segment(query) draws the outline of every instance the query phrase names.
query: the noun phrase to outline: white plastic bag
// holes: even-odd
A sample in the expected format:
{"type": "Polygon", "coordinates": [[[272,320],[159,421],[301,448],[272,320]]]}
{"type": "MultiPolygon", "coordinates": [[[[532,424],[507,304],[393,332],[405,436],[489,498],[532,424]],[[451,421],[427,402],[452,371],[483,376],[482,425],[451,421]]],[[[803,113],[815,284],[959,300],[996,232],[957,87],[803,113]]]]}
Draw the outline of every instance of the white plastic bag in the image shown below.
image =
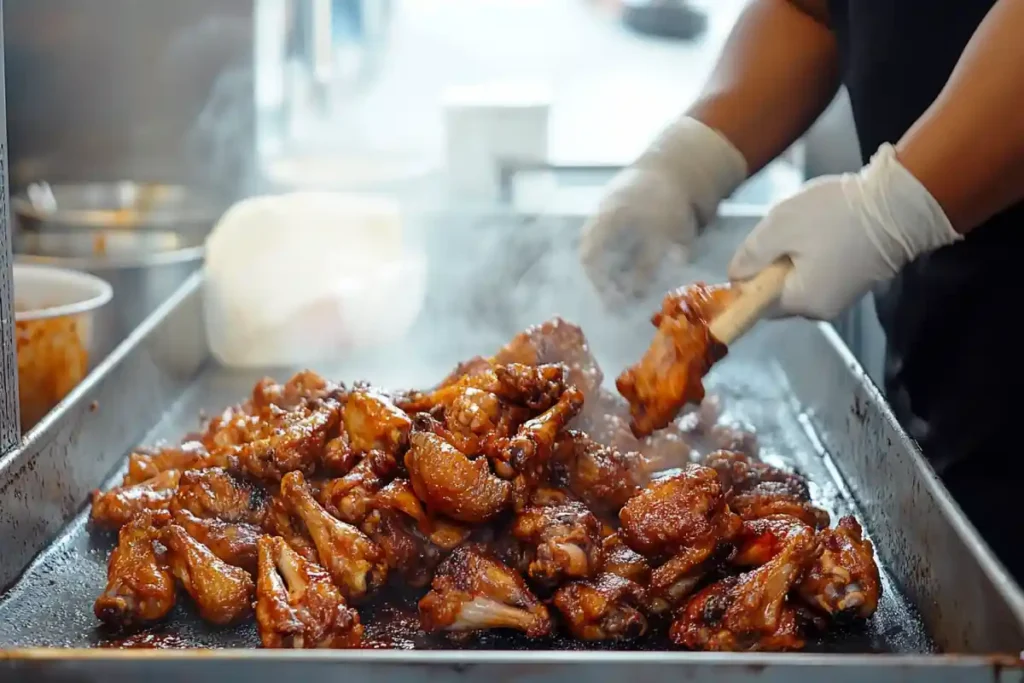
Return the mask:
{"type": "Polygon", "coordinates": [[[208,339],[213,355],[224,365],[238,367],[303,365],[338,357],[348,350],[398,339],[408,331],[423,305],[426,271],[425,255],[409,247],[399,206],[383,197],[337,193],[299,192],[250,198],[236,204],[222,217],[207,240],[204,306],[208,339]]]}

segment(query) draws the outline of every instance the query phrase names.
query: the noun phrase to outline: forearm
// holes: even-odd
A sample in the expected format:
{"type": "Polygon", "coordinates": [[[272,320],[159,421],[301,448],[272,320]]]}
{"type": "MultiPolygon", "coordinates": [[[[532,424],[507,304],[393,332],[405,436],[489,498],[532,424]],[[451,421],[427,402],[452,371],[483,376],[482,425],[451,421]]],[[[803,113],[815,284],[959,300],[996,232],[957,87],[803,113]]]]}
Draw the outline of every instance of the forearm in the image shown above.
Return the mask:
{"type": "Polygon", "coordinates": [[[743,154],[752,175],[798,139],[830,103],[839,86],[838,55],[835,38],[820,15],[812,9],[825,4],[811,1],[754,0],[743,12],[731,34],[707,84],[688,114],[722,133],[743,154]]]}
{"type": "Polygon", "coordinates": [[[900,141],[897,150],[900,161],[929,191],[942,207],[953,226],[959,233],[966,233],[1003,209],[1024,198],[1024,42],[1019,34],[1024,24],[1024,0],[1001,0],[989,13],[970,41],[944,89],[934,103],[900,141]]]}

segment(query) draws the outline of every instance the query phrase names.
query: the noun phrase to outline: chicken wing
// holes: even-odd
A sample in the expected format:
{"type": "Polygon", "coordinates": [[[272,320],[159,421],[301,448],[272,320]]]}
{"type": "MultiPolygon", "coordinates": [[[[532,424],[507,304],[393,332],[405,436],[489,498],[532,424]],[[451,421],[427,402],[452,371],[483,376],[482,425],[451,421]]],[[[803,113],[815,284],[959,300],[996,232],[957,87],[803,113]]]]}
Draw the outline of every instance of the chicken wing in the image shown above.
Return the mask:
{"type": "Polygon", "coordinates": [[[387,564],[382,550],[358,529],[331,516],[315,499],[300,472],[290,472],[281,481],[281,495],[295,515],[302,519],[317,549],[319,558],[347,600],[359,600],[383,585],[387,575],[387,564]]]}
{"type": "Polygon", "coordinates": [[[796,612],[786,601],[787,594],[820,551],[813,532],[808,529],[792,536],[785,549],[765,565],[741,576],[726,578],[700,591],[692,598],[673,624],[669,634],[674,643],[694,649],[723,651],[786,650],[800,649],[804,645],[796,612]]]}
{"type": "Polygon", "coordinates": [[[619,514],[622,539],[634,550],[647,557],[668,557],[708,541],[727,542],[739,531],[740,519],[729,510],[717,475],[714,470],[698,465],[691,465],[679,473],[656,480],[624,505],[619,514]]]}
{"type": "MultiPolygon", "coordinates": [[[[104,592],[95,602],[94,611],[97,618],[110,626],[119,627],[132,627],[160,620],[168,614],[175,604],[175,586],[172,574],[158,558],[153,545],[160,532],[154,525],[157,520],[154,514],[148,511],[142,511],[121,527],[117,546],[111,554],[108,563],[107,583],[104,592]]],[[[167,513],[164,511],[161,521],[165,521],[167,513]]]]}
{"type": "Polygon", "coordinates": [[[492,519],[508,507],[511,499],[512,484],[493,475],[486,458],[471,460],[463,453],[433,433],[426,431],[415,431],[411,437],[411,445],[405,456],[405,465],[416,494],[432,512],[441,513],[455,520],[472,524],[480,524],[492,519]]]}
{"type": "Polygon", "coordinates": [[[802,534],[810,529],[806,523],[793,516],[781,514],[744,521],[734,541],[737,551],[730,561],[732,565],[739,567],[757,567],[765,564],[779,554],[787,545],[794,534],[802,534]]]}
{"type": "Polygon", "coordinates": [[[601,566],[601,551],[600,524],[594,515],[580,503],[567,503],[562,505],[543,507],[528,507],[517,516],[511,528],[512,536],[532,549],[532,559],[526,571],[532,580],[545,587],[552,588],[567,579],[589,578],[597,573],[601,566]]]}
{"type": "Polygon", "coordinates": [[[165,510],[169,507],[182,473],[178,470],[171,469],[160,472],[153,477],[137,484],[118,487],[105,492],[94,491],[91,512],[91,518],[94,523],[105,528],[119,529],[144,511],[165,510]]]}
{"type": "Polygon", "coordinates": [[[361,524],[370,507],[373,498],[395,474],[399,468],[399,463],[389,451],[369,451],[345,476],[327,481],[321,488],[319,501],[332,515],[345,522],[355,525],[361,524]]]}
{"type": "Polygon", "coordinates": [[[601,570],[603,573],[616,575],[634,582],[642,586],[648,583],[651,572],[651,567],[643,556],[629,548],[622,540],[620,534],[616,531],[602,539],[602,554],[603,562],[601,570]]]}
{"type": "Polygon", "coordinates": [[[632,581],[613,574],[602,574],[589,581],[575,581],[559,588],[554,594],[553,603],[565,620],[573,636],[579,639],[589,641],[634,639],[647,634],[648,622],[641,609],[645,599],[642,587],[632,581]]]}
{"type": "Polygon", "coordinates": [[[282,538],[264,536],[258,541],[259,563],[257,587],[256,618],[262,645],[268,648],[353,648],[360,646],[363,630],[357,612],[347,606],[341,592],[335,587],[326,571],[294,552],[282,538]]]}
{"type": "Polygon", "coordinates": [[[230,565],[244,569],[251,574],[255,574],[257,562],[257,549],[256,544],[261,532],[260,528],[250,524],[226,522],[215,518],[199,518],[187,510],[179,510],[174,513],[174,522],[185,530],[192,537],[208,548],[217,558],[230,565]]]}
{"type": "Polygon", "coordinates": [[[270,498],[262,529],[272,536],[281,537],[289,546],[292,550],[311,562],[318,563],[318,553],[312,538],[301,519],[292,513],[290,507],[278,494],[270,498]]]}
{"type": "Polygon", "coordinates": [[[312,472],[320,460],[326,444],[328,434],[339,425],[341,406],[331,399],[311,407],[302,407],[286,412],[272,405],[266,409],[251,440],[232,449],[229,462],[237,462],[237,467],[250,476],[265,481],[278,481],[287,473],[293,471],[312,472]]]}
{"type": "Polygon", "coordinates": [[[176,470],[183,471],[203,466],[209,453],[200,441],[188,441],[179,446],[154,449],[141,449],[130,454],[128,470],[123,479],[122,486],[129,486],[142,483],[157,476],[162,472],[169,470],[176,470]]]}
{"type": "Polygon", "coordinates": [[[550,634],[551,622],[548,610],[530,591],[521,577],[481,548],[470,546],[459,546],[441,564],[433,580],[431,591],[418,603],[422,629],[429,632],[444,630],[458,632],[505,628],[519,630],[536,639],[550,634]]]}
{"type": "Polygon", "coordinates": [[[247,571],[223,562],[205,546],[190,536],[180,525],[172,524],[162,530],[161,541],[167,548],[170,569],[193,599],[202,618],[216,625],[225,625],[238,621],[250,613],[256,586],[247,571]]]}
{"type": "Polygon", "coordinates": [[[641,483],[645,481],[643,456],[635,452],[621,452],[592,440],[584,433],[566,429],[557,439],[552,455],[552,481],[558,486],[566,488],[583,501],[590,509],[606,514],[617,515],[622,506],[642,489],[641,483]]]}
{"type": "Polygon", "coordinates": [[[603,374],[580,327],[556,317],[540,324],[532,326],[517,335],[491,359],[496,364],[503,365],[514,363],[528,365],[561,364],[568,369],[568,383],[577,387],[589,398],[600,386],[603,380],[603,374]]]}
{"type": "Polygon", "coordinates": [[[270,378],[264,378],[255,385],[252,394],[251,403],[256,410],[261,410],[271,406],[287,411],[330,396],[337,396],[344,393],[344,387],[327,380],[317,373],[310,370],[305,370],[294,374],[283,386],[270,378]]]}
{"type": "Polygon", "coordinates": [[[338,477],[348,474],[363,456],[351,446],[347,433],[342,429],[340,434],[327,441],[322,457],[322,464],[331,475],[338,477]]]}
{"type": "Polygon", "coordinates": [[[632,416],[631,428],[637,437],[643,437],[669,424],[687,402],[700,402],[704,396],[703,377],[714,363],[726,354],[725,346],[713,339],[708,329],[708,323],[736,294],[729,286],[713,286],[697,283],[668,293],[662,303],[661,310],[653,316],[651,322],[658,329],[648,349],[638,363],[624,371],[616,380],[617,389],[629,403],[632,416]]]}
{"type": "Polygon", "coordinates": [[[664,563],[652,570],[647,587],[647,608],[653,614],[663,614],[675,611],[709,573],[726,559],[733,550],[731,545],[721,543],[717,538],[710,536],[697,541],[691,546],[681,550],[664,563]]]}
{"type": "Polygon", "coordinates": [[[351,448],[358,453],[366,453],[373,450],[383,451],[399,458],[408,444],[408,439],[412,424],[409,416],[394,404],[390,399],[375,391],[368,389],[350,392],[343,413],[344,426],[351,448]]]}
{"type": "Polygon", "coordinates": [[[823,550],[821,555],[810,567],[797,588],[799,595],[812,606],[835,618],[851,617],[865,619],[871,616],[877,608],[881,592],[881,586],[878,567],[875,561],[873,544],[863,537],[861,526],[853,517],[846,516],[841,519],[835,529],[824,529],[817,534],[823,550]]]}
{"type": "Polygon", "coordinates": [[[170,504],[172,514],[180,510],[186,510],[196,516],[203,518],[215,518],[226,522],[260,524],[266,512],[266,500],[263,489],[239,478],[222,468],[215,467],[199,470],[190,470],[182,473],[177,489],[170,504]]]}

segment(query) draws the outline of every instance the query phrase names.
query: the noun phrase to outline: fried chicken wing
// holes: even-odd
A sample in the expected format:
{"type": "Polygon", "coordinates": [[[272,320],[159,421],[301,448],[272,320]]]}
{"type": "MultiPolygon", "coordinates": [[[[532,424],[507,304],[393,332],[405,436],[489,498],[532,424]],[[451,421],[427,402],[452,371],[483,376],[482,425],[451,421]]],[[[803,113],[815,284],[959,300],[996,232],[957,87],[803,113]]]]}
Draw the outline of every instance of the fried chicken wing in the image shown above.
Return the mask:
{"type": "Polygon", "coordinates": [[[341,592],[335,587],[326,571],[296,553],[280,538],[264,536],[258,541],[259,559],[256,611],[258,629],[263,646],[269,648],[354,648],[360,646],[363,630],[357,612],[347,606],[341,592]]]}
{"type": "Polygon", "coordinates": [[[281,495],[294,514],[302,519],[317,549],[320,561],[326,568],[346,599],[352,601],[361,599],[381,586],[386,578],[387,566],[382,550],[358,529],[331,516],[315,499],[302,474],[296,471],[288,473],[281,481],[281,495]]]}
{"type": "Polygon", "coordinates": [[[669,634],[674,643],[694,649],[722,651],[787,650],[800,649],[804,644],[796,611],[786,602],[787,594],[820,551],[813,532],[807,529],[792,536],[784,550],[766,564],[746,574],[724,579],[702,590],[692,598],[673,624],[669,634]]]}
{"type": "Polygon", "coordinates": [[[331,474],[339,477],[348,474],[361,459],[362,455],[351,446],[347,433],[343,429],[340,434],[327,441],[322,457],[322,462],[327,471],[331,474]]]}
{"type": "Polygon", "coordinates": [[[613,574],[634,582],[642,586],[648,583],[651,572],[651,567],[643,556],[629,548],[623,541],[618,531],[602,539],[602,573],[613,574]]]}
{"type": "Polygon", "coordinates": [[[179,470],[170,469],[160,472],[153,477],[137,484],[118,487],[105,492],[94,491],[90,517],[94,523],[105,528],[119,529],[144,511],[165,510],[169,507],[182,474],[179,470]]]}
{"type": "Polygon", "coordinates": [[[544,365],[536,366],[510,363],[503,365],[489,364],[489,368],[461,376],[455,381],[430,392],[411,392],[396,400],[396,404],[407,413],[429,412],[450,405],[469,388],[491,394],[504,401],[539,411],[547,410],[555,403],[565,388],[564,368],[560,365],[544,365]]]}
{"type": "Polygon", "coordinates": [[[129,486],[142,483],[157,476],[162,472],[169,470],[176,470],[183,471],[203,466],[209,453],[200,441],[188,441],[178,446],[161,448],[149,450],[143,449],[130,454],[128,470],[122,482],[122,486],[129,486]]]}
{"type": "Polygon", "coordinates": [[[170,509],[172,513],[182,510],[186,510],[196,516],[203,518],[215,518],[227,522],[260,524],[266,511],[266,498],[261,488],[237,477],[223,468],[214,467],[200,470],[190,470],[182,473],[177,489],[170,503],[170,509]]]}
{"type": "Polygon", "coordinates": [[[881,592],[881,586],[878,567],[875,561],[873,544],[863,537],[861,526],[852,516],[842,517],[835,529],[825,529],[817,533],[822,549],[821,555],[810,567],[797,588],[799,595],[812,606],[835,618],[851,617],[865,619],[871,616],[877,608],[881,592]]]}
{"type": "Polygon", "coordinates": [[[289,546],[293,550],[305,559],[314,563],[318,562],[318,555],[316,547],[311,536],[300,518],[293,514],[288,504],[279,495],[271,496],[262,529],[272,536],[281,537],[289,546]]]}
{"type": "Polygon", "coordinates": [[[567,503],[562,505],[543,507],[529,507],[518,514],[511,528],[512,536],[533,549],[533,559],[528,566],[527,573],[532,580],[546,587],[553,587],[567,579],[588,578],[596,574],[601,566],[601,549],[600,524],[594,515],[581,503],[567,503]]]}
{"type": "Polygon", "coordinates": [[[739,529],[740,521],[729,509],[717,475],[714,470],[698,465],[691,465],[679,473],[656,480],[624,505],[619,514],[622,539],[634,550],[648,557],[668,557],[708,541],[729,542],[739,529]]]}
{"type": "Polygon", "coordinates": [[[305,370],[294,374],[283,386],[270,378],[264,378],[255,385],[252,394],[251,403],[257,411],[272,406],[285,410],[293,410],[300,406],[332,396],[337,396],[344,392],[344,387],[327,380],[314,371],[305,370]]]}
{"type": "Polygon", "coordinates": [[[399,408],[388,398],[377,392],[368,389],[351,392],[345,404],[343,415],[345,430],[352,449],[358,453],[366,453],[372,450],[384,451],[398,458],[407,446],[412,424],[408,415],[399,408]]]}
{"type": "Polygon", "coordinates": [[[810,530],[806,523],[793,516],[781,514],[748,520],[744,521],[734,541],[738,550],[730,561],[732,565],[739,567],[755,567],[764,565],[780,553],[790,541],[793,535],[805,533],[810,530]]]}
{"type": "Polygon", "coordinates": [[[647,587],[647,608],[653,614],[664,614],[675,610],[693,592],[708,573],[725,560],[733,550],[732,546],[721,543],[715,537],[707,537],[680,551],[663,564],[652,570],[647,587]]]}
{"type": "Polygon", "coordinates": [[[602,574],[589,581],[575,581],[559,588],[554,594],[553,603],[563,617],[574,637],[588,641],[635,639],[647,634],[648,622],[641,609],[645,599],[642,587],[632,581],[613,574],[602,574]]]}
{"type": "Polygon", "coordinates": [[[730,496],[729,505],[742,519],[749,520],[781,514],[792,516],[817,529],[827,528],[830,520],[828,513],[793,494],[791,489],[783,482],[761,482],[748,491],[730,496]]]}
{"type": "Polygon", "coordinates": [[[252,574],[256,573],[257,555],[256,543],[261,533],[260,528],[250,524],[226,522],[215,518],[199,518],[187,510],[179,510],[174,513],[174,522],[185,530],[192,537],[208,548],[216,557],[230,565],[241,568],[252,574]]]}
{"type": "Polygon", "coordinates": [[[648,349],[638,363],[624,371],[616,380],[617,389],[629,403],[633,420],[631,426],[636,437],[643,437],[669,424],[687,402],[700,402],[704,396],[703,377],[715,362],[725,356],[726,348],[711,337],[707,324],[736,294],[729,286],[713,286],[697,283],[669,292],[663,300],[661,310],[653,316],[651,322],[658,329],[648,349]]]}
{"type": "Polygon", "coordinates": [[[479,547],[463,545],[457,548],[442,563],[433,579],[431,591],[419,602],[421,627],[427,632],[444,630],[458,632],[505,628],[522,631],[532,638],[544,637],[550,633],[551,622],[548,610],[529,590],[521,576],[479,547]]]}
{"type": "Polygon", "coordinates": [[[117,546],[109,556],[107,582],[104,592],[95,602],[94,611],[97,618],[110,626],[119,627],[132,627],[160,620],[170,612],[175,602],[175,588],[173,576],[157,556],[154,545],[160,531],[154,526],[155,518],[151,512],[143,511],[121,527],[117,546]]]}
{"type": "Polygon", "coordinates": [[[557,317],[529,328],[517,335],[491,359],[495,364],[502,365],[513,363],[534,366],[549,364],[563,364],[568,370],[568,383],[577,387],[589,398],[600,386],[603,380],[603,374],[580,327],[557,317]]]}
{"type": "Polygon", "coordinates": [[[255,590],[253,580],[245,570],[230,565],[221,560],[206,547],[187,533],[180,525],[172,524],[162,530],[161,541],[167,548],[168,562],[172,573],[176,576],[195,603],[201,618],[216,625],[226,625],[242,619],[250,613],[255,590]]]}
{"type": "Polygon", "coordinates": [[[334,516],[343,521],[353,525],[360,525],[370,508],[373,498],[398,471],[399,464],[394,455],[387,451],[369,451],[345,476],[327,481],[321,488],[318,498],[322,505],[334,516]]]}
{"type": "Polygon", "coordinates": [[[584,433],[566,429],[559,437],[552,453],[552,480],[556,485],[566,488],[583,501],[591,509],[602,513],[617,515],[622,506],[642,489],[641,482],[647,480],[643,473],[644,457],[636,452],[621,452],[592,440],[584,433]]]}
{"type": "Polygon", "coordinates": [[[405,456],[405,464],[413,487],[417,495],[431,511],[443,514],[455,520],[472,524],[483,523],[493,518],[507,508],[511,500],[512,484],[493,475],[486,458],[471,459],[432,432],[416,431],[411,435],[411,445],[405,456]]]}
{"type": "Polygon", "coordinates": [[[250,476],[260,480],[278,481],[287,473],[293,471],[312,472],[320,460],[326,444],[328,435],[340,422],[340,405],[331,399],[312,407],[302,407],[286,412],[272,405],[267,408],[252,439],[232,450],[230,462],[237,462],[240,469],[250,476]]]}

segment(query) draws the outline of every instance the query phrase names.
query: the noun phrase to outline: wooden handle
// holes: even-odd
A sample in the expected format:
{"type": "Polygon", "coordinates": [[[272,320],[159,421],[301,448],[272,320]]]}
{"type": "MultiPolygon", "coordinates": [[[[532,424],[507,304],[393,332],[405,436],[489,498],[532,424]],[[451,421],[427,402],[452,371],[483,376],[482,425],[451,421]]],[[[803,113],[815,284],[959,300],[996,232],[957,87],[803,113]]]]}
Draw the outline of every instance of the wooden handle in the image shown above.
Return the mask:
{"type": "Polygon", "coordinates": [[[759,320],[768,308],[776,302],[781,294],[785,280],[792,269],[792,263],[788,257],[783,257],[773,263],[749,280],[738,284],[739,294],[729,305],[710,322],[708,329],[715,339],[728,346],[745,333],[753,324],[759,320]]]}

